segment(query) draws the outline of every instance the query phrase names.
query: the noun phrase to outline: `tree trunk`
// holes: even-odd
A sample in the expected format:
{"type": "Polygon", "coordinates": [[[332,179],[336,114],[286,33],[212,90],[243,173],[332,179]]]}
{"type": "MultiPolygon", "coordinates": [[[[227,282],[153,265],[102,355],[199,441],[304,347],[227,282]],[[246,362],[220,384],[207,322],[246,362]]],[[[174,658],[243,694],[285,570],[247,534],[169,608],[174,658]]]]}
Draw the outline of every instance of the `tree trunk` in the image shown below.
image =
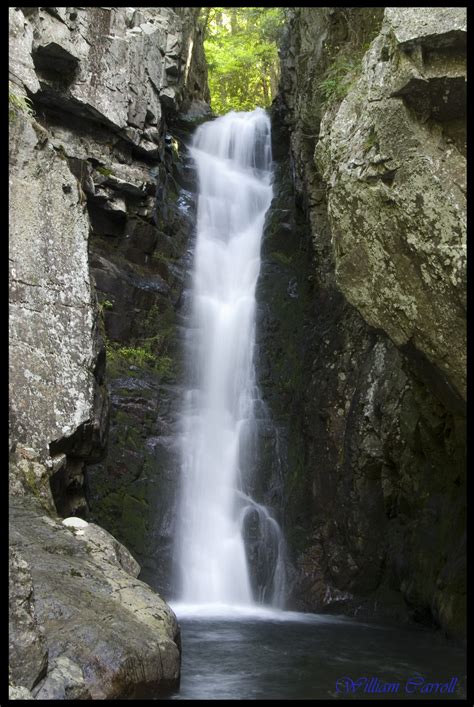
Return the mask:
{"type": "Polygon", "coordinates": [[[266,77],[268,72],[266,66],[264,66],[264,73],[262,76],[261,84],[263,93],[264,103],[265,106],[269,106],[271,101],[269,95],[267,78],[266,77]]]}
{"type": "Polygon", "coordinates": [[[238,29],[237,12],[237,8],[232,6],[231,11],[230,17],[231,27],[231,34],[234,35],[237,33],[238,29]]]}
{"type": "Polygon", "coordinates": [[[269,66],[270,91],[272,100],[274,99],[277,94],[278,90],[279,75],[278,64],[272,61],[269,66]]]}

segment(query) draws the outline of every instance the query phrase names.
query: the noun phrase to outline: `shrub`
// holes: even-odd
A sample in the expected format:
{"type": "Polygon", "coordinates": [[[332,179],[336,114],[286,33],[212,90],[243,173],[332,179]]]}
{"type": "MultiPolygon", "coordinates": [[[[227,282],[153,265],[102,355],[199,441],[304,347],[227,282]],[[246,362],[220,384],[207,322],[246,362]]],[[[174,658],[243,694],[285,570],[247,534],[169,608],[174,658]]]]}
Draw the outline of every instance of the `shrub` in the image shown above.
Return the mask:
{"type": "Polygon", "coordinates": [[[28,97],[22,95],[15,92],[13,83],[9,81],[9,116],[10,120],[14,120],[20,114],[31,117],[35,114],[33,108],[31,101],[28,97]]]}

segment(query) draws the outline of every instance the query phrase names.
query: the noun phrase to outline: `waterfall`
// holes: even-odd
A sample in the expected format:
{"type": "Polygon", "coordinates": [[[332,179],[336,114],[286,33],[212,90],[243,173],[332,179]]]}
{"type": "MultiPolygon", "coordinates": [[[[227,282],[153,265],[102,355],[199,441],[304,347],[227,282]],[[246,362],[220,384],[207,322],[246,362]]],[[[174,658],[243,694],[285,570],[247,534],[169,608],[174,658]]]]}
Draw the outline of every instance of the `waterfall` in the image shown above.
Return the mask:
{"type": "Polygon", "coordinates": [[[194,257],[190,311],[186,333],[186,358],[189,378],[181,418],[181,496],[176,552],[181,600],[189,603],[253,605],[259,600],[281,607],[284,593],[284,544],[280,528],[268,509],[251,499],[246,486],[246,464],[254,421],[254,405],[258,397],[253,359],[255,339],[255,290],[260,268],[260,249],[265,216],[272,199],[272,165],[270,120],[261,108],[248,113],[233,112],[200,126],[196,131],[191,151],[197,167],[199,182],[196,247],[194,257]],[[248,541],[249,531],[252,538],[252,553],[248,541]]]}

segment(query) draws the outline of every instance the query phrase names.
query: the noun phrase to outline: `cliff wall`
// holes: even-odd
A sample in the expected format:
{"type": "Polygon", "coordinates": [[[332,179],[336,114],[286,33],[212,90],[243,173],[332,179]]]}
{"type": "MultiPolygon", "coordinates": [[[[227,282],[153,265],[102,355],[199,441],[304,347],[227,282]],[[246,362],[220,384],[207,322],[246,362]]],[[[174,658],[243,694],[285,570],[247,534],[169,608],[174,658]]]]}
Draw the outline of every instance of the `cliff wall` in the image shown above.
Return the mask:
{"type": "MultiPolygon", "coordinates": [[[[176,176],[183,173],[177,142],[167,130],[173,119],[186,125],[209,112],[206,69],[197,19],[199,8],[10,8],[10,453],[11,521],[10,633],[12,697],[100,699],[154,695],[178,683],[180,664],[179,630],[173,612],[146,584],[136,579],[141,567],[120,542],[91,521],[92,483],[85,483],[86,468],[104,464],[112,476],[129,467],[114,453],[121,399],[109,393],[115,376],[126,377],[127,405],[147,408],[146,394],[129,373],[135,362],[150,373],[150,389],[163,377],[164,342],[155,342],[156,350],[130,340],[153,309],[152,325],[164,330],[166,315],[174,308],[176,293],[166,280],[175,277],[159,259],[153,257],[158,242],[162,252],[175,246],[161,222],[174,223],[174,233],[190,224],[185,208],[178,210],[176,176]],[[156,195],[173,190],[174,217],[155,208],[156,195]],[[61,523],[65,515],[76,519],[61,523]]],[[[120,421],[128,429],[129,418],[120,421]]]]}
{"type": "Polygon", "coordinates": [[[282,55],[281,92],[272,112],[278,152],[292,180],[280,177],[281,204],[287,226],[268,226],[266,243],[274,266],[287,281],[278,298],[262,291],[261,382],[286,446],[284,483],[279,492],[293,570],[292,605],[313,610],[340,610],[358,614],[411,617],[431,625],[440,625],[451,635],[463,635],[465,623],[465,134],[465,11],[460,8],[296,8],[289,11],[289,23],[282,55]],[[284,136],[290,143],[290,158],[285,158],[284,136]]]}

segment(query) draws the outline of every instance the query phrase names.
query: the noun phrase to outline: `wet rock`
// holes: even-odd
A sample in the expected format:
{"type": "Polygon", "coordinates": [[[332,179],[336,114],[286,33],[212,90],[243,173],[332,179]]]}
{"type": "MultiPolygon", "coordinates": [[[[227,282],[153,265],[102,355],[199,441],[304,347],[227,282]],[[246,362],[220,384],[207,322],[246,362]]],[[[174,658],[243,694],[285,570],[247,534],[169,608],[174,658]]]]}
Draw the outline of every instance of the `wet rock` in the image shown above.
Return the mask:
{"type": "Polygon", "coordinates": [[[129,548],[142,566],[142,576],[160,591],[170,592],[173,537],[173,522],[176,499],[179,455],[172,438],[177,432],[177,406],[182,391],[174,383],[181,368],[179,320],[185,282],[184,260],[189,257],[189,240],[192,234],[195,205],[195,172],[190,160],[183,159],[183,147],[170,135],[170,144],[178,145],[168,153],[166,165],[150,172],[159,180],[158,214],[151,221],[134,210],[126,224],[126,238],[117,238],[114,251],[99,235],[93,240],[91,262],[100,297],[114,304],[105,313],[105,328],[117,352],[109,357],[108,372],[112,407],[109,452],[105,461],[87,469],[88,497],[93,519],[102,525],[129,548]],[[192,192],[179,188],[174,180],[175,168],[187,169],[186,185],[192,192]],[[133,352],[145,346],[148,357],[138,361],[133,352]]]}
{"type": "Polygon", "coordinates": [[[200,99],[194,99],[191,103],[186,111],[179,114],[175,121],[175,125],[182,127],[194,126],[213,118],[214,115],[208,103],[200,99]]]}

